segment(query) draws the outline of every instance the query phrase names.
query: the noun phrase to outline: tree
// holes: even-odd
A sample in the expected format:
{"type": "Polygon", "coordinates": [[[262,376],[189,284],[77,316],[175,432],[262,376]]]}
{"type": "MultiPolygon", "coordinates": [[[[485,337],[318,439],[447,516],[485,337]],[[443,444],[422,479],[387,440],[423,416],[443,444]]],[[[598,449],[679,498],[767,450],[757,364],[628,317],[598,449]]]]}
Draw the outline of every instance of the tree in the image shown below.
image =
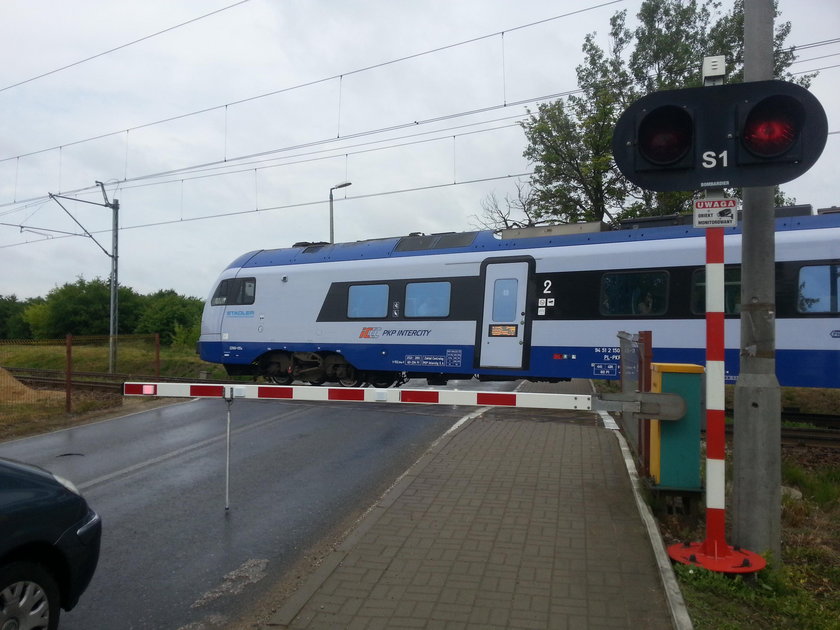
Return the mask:
{"type": "Polygon", "coordinates": [[[627,194],[629,185],[612,165],[611,146],[612,130],[622,107],[632,100],[629,87],[632,83],[622,56],[631,39],[624,25],[625,12],[619,12],[611,20],[611,54],[607,54],[594,43],[594,34],[587,35],[583,46],[586,62],[576,69],[581,94],[551,103],[540,104],[536,113],[531,112],[523,127],[528,143],[524,156],[535,165],[531,181],[534,191],[537,217],[550,217],[559,222],[598,221],[610,215],[610,199],[623,199],[627,194]]]}
{"type": "MultiPolygon", "coordinates": [[[[21,319],[35,338],[59,338],[67,334],[80,335],[108,335],[110,328],[110,283],[99,278],[89,281],[80,278],[74,283],[68,283],[49,292],[47,297],[29,301],[22,310],[21,319]]],[[[119,291],[118,320],[118,335],[160,333],[164,343],[171,343],[174,337],[184,340],[194,335],[200,323],[203,301],[197,298],[180,296],[174,290],[162,290],[152,295],[142,296],[129,287],[120,286],[119,291]]],[[[0,315],[2,315],[6,299],[0,297],[0,315]]]]}
{"type": "Polygon", "coordinates": [[[184,297],[171,290],[162,290],[143,298],[144,305],[135,330],[136,333],[160,333],[162,343],[171,344],[176,338],[181,339],[200,322],[203,305],[203,301],[193,297],[184,297]]]}
{"type": "Polygon", "coordinates": [[[551,223],[550,218],[544,219],[538,218],[534,210],[534,198],[533,189],[522,181],[516,181],[517,194],[514,198],[507,194],[503,200],[504,208],[494,193],[489,194],[481,203],[482,215],[472,215],[476,226],[480,229],[488,229],[492,230],[531,227],[546,223],[551,223]]]}
{"type": "MultiPolygon", "coordinates": [[[[625,180],[614,165],[611,153],[612,130],[621,112],[636,98],[651,91],[701,85],[701,64],[703,56],[726,53],[730,81],[742,80],[743,72],[743,0],[736,0],[731,11],[720,15],[720,2],[713,0],[644,0],[637,15],[638,24],[632,32],[626,25],[626,11],[617,12],[610,20],[609,53],[597,46],[594,32],[585,36],[583,47],[585,62],[576,68],[580,93],[551,103],[541,104],[522,125],[528,143],[523,155],[535,165],[531,181],[534,203],[530,214],[542,221],[561,222],[614,220],[621,216],[661,215],[689,211],[693,193],[656,193],[639,189],[625,180]]],[[[776,26],[775,45],[775,67],[777,77],[791,79],[787,69],[795,58],[794,50],[783,47],[790,30],[790,22],[776,26]]],[[[806,75],[797,81],[807,86],[813,75],[806,75]]]]}
{"type": "MultiPolygon", "coordinates": [[[[67,334],[80,335],[108,335],[110,327],[110,286],[108,281],[97,278],[89,282],[80,278],[74,283],[69,283],[51,290],[44,301],[31,304],[24,311],[23,318],[29,326],[35,338],[59,338],[67,334]]],[[[133,332],[138,318],[138,303],[141,297],[131,289],[126,287],[119,287],[119,321],[118,334],[125,334],[133,332]]]]}
{"type": "Polygon", "coordinates": [[[0,296],[0,339],[22,339],[31,337],[31,330],[22,315],[31,301],[23,302],[19,301],[15,295],[9,296],[0,296]]]}

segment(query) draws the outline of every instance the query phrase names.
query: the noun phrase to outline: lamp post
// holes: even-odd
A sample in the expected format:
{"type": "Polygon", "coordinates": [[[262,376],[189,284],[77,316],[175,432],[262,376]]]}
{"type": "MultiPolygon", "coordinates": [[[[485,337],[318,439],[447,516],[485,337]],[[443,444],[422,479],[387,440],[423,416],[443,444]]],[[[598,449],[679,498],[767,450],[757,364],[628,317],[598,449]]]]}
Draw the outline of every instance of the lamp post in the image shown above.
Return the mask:
{"type": "Polygon", "coordinates": [[[337,189],[345,188],[351,185],[353,182],[345,181],[330,188],[329,193],[329,229],[330,235],[329,242],[334,244],[334,225],[333,202],[333,191],[337,189]]]}

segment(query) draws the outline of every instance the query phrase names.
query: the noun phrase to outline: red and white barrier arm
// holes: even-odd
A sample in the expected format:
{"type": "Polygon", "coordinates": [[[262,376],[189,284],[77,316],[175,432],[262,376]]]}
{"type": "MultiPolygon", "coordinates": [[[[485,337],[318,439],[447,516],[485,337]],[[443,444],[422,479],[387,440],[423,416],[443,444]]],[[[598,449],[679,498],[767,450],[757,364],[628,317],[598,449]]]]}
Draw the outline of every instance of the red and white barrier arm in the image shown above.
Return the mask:
{"type": "Polygon", "coordinates": [[[490,392],[455,390],[448,390],[359,388],[241,384],[159,383],[127,382],[124,386],[124,395],[129,396],[238,399],[290,400],[431,404],[579,410],[592,411],[592,396],[586,395],[555,394],[520,392],[490,392]]]}

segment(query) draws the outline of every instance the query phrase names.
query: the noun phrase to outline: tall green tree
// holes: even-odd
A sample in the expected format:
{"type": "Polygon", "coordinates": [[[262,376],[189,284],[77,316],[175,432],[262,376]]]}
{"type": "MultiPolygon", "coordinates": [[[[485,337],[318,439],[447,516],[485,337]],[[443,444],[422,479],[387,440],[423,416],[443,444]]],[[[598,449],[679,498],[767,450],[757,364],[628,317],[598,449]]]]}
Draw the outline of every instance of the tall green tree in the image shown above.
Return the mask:
{"type": "Polygon", "coordinates": [[[31,301],[19,301],[15,295],[5,296],[0,296],[0,339],[23,339],[31,337],[31,332],[28,325],[23,318],[23,314],[27,307],[31,301]]]}
{"type": "MultiPolygon", "coordinates": [[[[523,124],[528,145],[523,154],[535,167],[530,183],[533,189],[531,215],[542,221],[566,222],[614,220],[620,217],[670,214],[689,210],[693,193],[656,193],[639,189],[625,180],[614,165],[611,152],[612,130],[620,114],[632,101],[652,91],[701,85],[701,65],[703,56],[726,54],[729,82],[740,81],[743,75],[743,0],[736,0],[729,12],[721,13],[721,2],[714,0],[645,0],[640,7],[635,28],[631,30],[626,23],[626,10],[614,14],[610,21],[608,52],[596,43],[596,33],[586,35],[583,46],[584,63],[577,67],[579,93],[538,107],[523,124]]],[[[777,24],[775,36],[775,68],[777,77],[791,79],[787,69],[795,58],[793,50],[785,48],[785,41],[790,31],[790,22],[777,24]]],[[[799,78],[797,82],[807,85],[812,75],[799,78]]]]}
{"type": "Polygon", "coordinates": [[[200,322],[203,305],[203,300],[192,297],[184,297],[171,290],[162,290],[143,298],[143,306],[135,332],[140,333],[160,333],[162,343],[171,344],[176,337],[183,337],[185,329],[192,329],[200,322]]]}
{"type": "MultiPolygon", "coordinates": [[[[33,335],[37,338],[60,338],[67,334],[80,335],[108,335],[110,327],[110,286],[108,281],[97,278],[89,282],[80,277],[75,283],[69,283],[51,290],[43,301],[28,306],[22,316],[30,327],[33,335]]],[[[127,287],[119,287],[119,303],[118,334],[128,334],[134,332],[139,314],[138,306],[140,297],[134,290],[127,287]]]]}

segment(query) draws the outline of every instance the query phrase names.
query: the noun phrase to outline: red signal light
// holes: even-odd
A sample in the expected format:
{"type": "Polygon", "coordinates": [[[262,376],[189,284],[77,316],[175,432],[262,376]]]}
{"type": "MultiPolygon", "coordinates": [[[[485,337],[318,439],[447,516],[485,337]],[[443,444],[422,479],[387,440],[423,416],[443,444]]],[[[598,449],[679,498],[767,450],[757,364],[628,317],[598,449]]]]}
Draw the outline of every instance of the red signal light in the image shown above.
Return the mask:
{"type": "Polygon", "coordinates": [[[653,92],[642,97],[628,107],[617,120],[613,133],[612,150],[617,169],[631,182],[642,189],[666,192],[726,187],[769,186],[787,182],[805,173],[819,158],[826,143],[828,128],[825,112],[818,100],[806,89],[798,85],[775,80],[653,92]]]}
{"type": "Polygon", "coordinates": [[[797,100],[785,95],[776,95],[763,100],[751,109],[744,123],[742,134],[742,141],[746,149],[755,156],[767,158],[780,156],[792,148],[796,142],[801,130],[804,113],[801,105],[797,100]]]}
{"type": "Polygon", "coordinates": [[[657,165],[667,165],[678,161],[683,158],[692,146],[694,126],[691,117],[685,109],[671,105],[666,105],[653,110],[642,119],[638,129],[639,150],[643,157],[650,162],[657,165]]]}

